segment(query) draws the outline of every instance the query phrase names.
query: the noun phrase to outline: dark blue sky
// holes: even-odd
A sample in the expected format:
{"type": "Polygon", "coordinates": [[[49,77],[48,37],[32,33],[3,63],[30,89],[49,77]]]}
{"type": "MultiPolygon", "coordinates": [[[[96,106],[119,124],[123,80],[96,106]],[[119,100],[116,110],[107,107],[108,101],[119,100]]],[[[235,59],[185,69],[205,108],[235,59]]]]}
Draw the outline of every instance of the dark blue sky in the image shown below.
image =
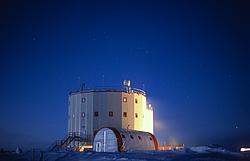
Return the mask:
{"type": "Polygon", "coordinates": [[[148,100],[154,105],[155,115],[155,132],[160,142],[193,145],[216,143],[224,144],[228,146],[243,146],[250,145],[250,49],[250,4],[246,1],[123,1],[93,1],[89,2],[73,1],[66,2],[58,1],[0,1],[0,75],[0,147],[14,147],[18,144],[24,147],[37,146],[45,146],[56,139],[60,139],[66,134],[67,124],[67,95],[70,90],[79,88],[80,81],[86,82],[87,87],[94,88],[102,85],[120,87],[124,79],[131,79],[133,87],[144,88],[148,95],[148,100]]]}

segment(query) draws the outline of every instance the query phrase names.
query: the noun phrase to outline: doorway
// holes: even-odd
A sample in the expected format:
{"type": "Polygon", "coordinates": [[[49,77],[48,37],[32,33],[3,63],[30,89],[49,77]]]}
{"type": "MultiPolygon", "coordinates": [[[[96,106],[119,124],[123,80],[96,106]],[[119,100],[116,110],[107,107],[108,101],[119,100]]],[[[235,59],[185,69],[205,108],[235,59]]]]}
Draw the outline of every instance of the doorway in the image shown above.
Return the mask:
{"type": "Polygon", "coordinates": [[[101,142],[96,142],[96,150],[97,152],[101,152],[101,142]]]}

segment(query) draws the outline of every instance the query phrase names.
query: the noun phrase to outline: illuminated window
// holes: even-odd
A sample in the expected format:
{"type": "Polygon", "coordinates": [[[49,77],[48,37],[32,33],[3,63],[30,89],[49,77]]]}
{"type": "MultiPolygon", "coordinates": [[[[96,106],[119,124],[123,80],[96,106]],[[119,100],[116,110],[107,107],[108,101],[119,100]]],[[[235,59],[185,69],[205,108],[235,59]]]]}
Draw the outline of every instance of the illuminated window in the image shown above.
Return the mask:
{"type": "Polygon", "coordinates": [[[141,140],[141,136],[138,136],[138,139],[141,140]]]}
{"type": "Polygon", "coordinates": [[[135,118],[138,118],[138,113],[135,113],[135,118]]]}
{"type": "Polygon", "coordinates": [[[122,134],[122,138],[125,138],[125,135],[122,134]]]}
{"type": "Polygon", "coordinates": [[[94,112],[94,116],[97,117],[99,116],[99,112],[94,112]]]}
{"type": "Polygon", "coordinates": [[[86,102],[86,98],[84,96],[81,101],[83,102],[81,103],[85,103],[86,102]]]}
{"type": "Polygon", "coordinates": [[[109,113],[109,117],[113,117],[113,112],[111,110],[109,113]]]}
{"type": "Polygon", "coordinates": [[[82,112],[81,115],[82,118],[86,117],[85,116],[85,112],[82,112]]]}
{"type": "Polygon", "coordinates": [[[135,139],[134,138],[131,134],[130,137],[131,139],[135,139]]]}
{"type": "Polygon", "coordinates": [[[137,105],[138,101],[137,98],[135,98],[135,102],[137,105]]]}
{"type": "Polygon", "coordinates": [[[123,97],[123,102],[127,102],[127,97],[123,97]]]}
{"type": "Polygon", "coordinates": [[[127,117],[127,112],[123,112],[123,117],[127,117]]]}

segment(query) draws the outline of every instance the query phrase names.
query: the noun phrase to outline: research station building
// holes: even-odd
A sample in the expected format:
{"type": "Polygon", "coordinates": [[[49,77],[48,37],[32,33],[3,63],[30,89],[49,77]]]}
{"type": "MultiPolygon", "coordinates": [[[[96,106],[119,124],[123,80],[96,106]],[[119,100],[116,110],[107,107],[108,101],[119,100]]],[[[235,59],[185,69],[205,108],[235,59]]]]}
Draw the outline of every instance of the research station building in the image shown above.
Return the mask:
{"type": "Polygon", "coordinates": [[[153,109],[151,105],[147,103],[146,93],[142,90],[130,87],[130,81],[126,79],[123,83],[124,88],[120,89],[110,89],[106,90],[91,89],[91,90],[82,88],[82,89],[77,91],[73,91],[69,93],[68,104],[68,133],[77,133],[81,137],[85,139],[87,144],[92,144],[94,137],[98,130],[104,127],[110,127],[120,129],[134,130],[148,132],[153,134],[153,109]]]}

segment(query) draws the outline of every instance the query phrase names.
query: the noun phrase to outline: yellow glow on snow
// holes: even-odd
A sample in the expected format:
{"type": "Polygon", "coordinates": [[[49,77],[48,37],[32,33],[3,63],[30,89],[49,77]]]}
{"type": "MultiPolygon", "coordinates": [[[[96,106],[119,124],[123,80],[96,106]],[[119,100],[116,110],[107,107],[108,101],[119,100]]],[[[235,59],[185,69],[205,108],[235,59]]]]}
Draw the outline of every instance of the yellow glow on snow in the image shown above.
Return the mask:
{"type": "Polygon", "coordinates": [[[79,151],[82,152],[83,152],[85,148],[88,149],[90,149],[94,147],[91,145],[86,145],[84,146],[79,146],[79,151]]]}

